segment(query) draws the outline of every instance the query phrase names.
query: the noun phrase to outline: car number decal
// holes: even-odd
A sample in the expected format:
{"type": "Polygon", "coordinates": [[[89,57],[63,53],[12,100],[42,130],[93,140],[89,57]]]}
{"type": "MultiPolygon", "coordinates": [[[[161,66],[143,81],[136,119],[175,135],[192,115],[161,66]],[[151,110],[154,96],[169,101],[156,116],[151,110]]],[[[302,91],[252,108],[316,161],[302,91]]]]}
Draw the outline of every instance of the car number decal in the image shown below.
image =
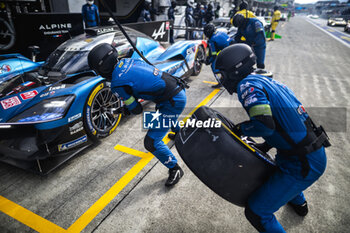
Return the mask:
{"type": "Polygon", "coordinates": [[[9,98],[1,101],[1,103],[2,107],[6,110],[7,109],[21,104],[21,103],[20,99],[16,96],[15,97],[9,98]]]}

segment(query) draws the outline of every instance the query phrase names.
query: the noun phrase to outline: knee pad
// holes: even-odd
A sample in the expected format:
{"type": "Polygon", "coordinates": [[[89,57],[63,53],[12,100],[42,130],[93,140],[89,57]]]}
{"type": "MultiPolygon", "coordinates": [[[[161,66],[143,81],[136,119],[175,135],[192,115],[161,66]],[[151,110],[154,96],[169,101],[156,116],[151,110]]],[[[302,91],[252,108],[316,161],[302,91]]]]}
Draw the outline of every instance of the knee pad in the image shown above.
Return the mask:
{"type": "Polygon", "coordinates": [[[152,153],[155,151],[156,151],[156,149],[154,145],[154,139],[153,139],[147,135],[146,136],[144,140],[144,145],[145,149],[152,153]]]}
{"type": "Polygon", "coordinates": [[[263,226],[261,221],[261,217],[253,212],[249,206],[249,204],[247,204],[245,208],[245,215],[247,219],[256,230],[260,232],[265,232],[265,230],[264,226],[263,226]]]}

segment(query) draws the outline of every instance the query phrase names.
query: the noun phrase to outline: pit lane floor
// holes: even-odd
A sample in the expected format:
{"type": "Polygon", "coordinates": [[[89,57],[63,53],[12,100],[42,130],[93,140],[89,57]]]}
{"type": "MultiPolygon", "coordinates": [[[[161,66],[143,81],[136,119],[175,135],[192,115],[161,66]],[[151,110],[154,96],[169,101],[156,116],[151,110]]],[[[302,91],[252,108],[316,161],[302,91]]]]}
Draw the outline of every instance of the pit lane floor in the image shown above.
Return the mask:
{"type": "MultiPolygon", "coordinates": [[[[141,116],[124,118],[114,134],[99,145],[74,158],[62,167],[45,177],[34,175],[4,164],[0,164],[0,226],[0,232],[65,232],[218,232],[255,232],[246,220],[242,209],[223,200],[207,188],[191,173],[178,156],[180,163],[184,168],[185,176],[174,188],[167,189],[164,185],[168,170],[155,159],[150,160],[149,155],[137,152],[144,151],[143,140],[145,132],[141,130],[141,116]],[[117,145],[121,145],[117,148],[128,153],[113,149],[117,145]],[[132,151],[121,146],[130,148],[138,151],[132,151]]],[[[325,118],[333,132],[329,133],[333,146],[327,150],[328,158],[328,167],[321,179],[305,192],[310,206],[310,213],[304,219],[299,217],[288,207],[283,207],[275,214],[288,232],[347,232],[349,228],[350,210],[350,159],[347,152],[350,148],[348,130],[349,114],[347,109],[350,95],[347,91],[350,87],[349,79],[350,49],[301,18],[296,17],[277,29],[277,33],[282,35],[283,39],[268,43],[266,67],[274,73],[274,78],[291,87],[307,109],[314,107],[322,107],[315,118],[325,118]]],[[[187,114],[203,100],[213,107],[240,107],[236,96],[230,96],[226,93],[214,92],[206,81],[213,81],[210,69],[205,67],[199,77],[191,77],[191,88],[187,90],[188,100],[187,114]]],[[[236,109],[228,116],[236,122],[247,119],[243,112],[236,109]]],[[[171,150],[177,155],[175,148],[171,150]]]]}

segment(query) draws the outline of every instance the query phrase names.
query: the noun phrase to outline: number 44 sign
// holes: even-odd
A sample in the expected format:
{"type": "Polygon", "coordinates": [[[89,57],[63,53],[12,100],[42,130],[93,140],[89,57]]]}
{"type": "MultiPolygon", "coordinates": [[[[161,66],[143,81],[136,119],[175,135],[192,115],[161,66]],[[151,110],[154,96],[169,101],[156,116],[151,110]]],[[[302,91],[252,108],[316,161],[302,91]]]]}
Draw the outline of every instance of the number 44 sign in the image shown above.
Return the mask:
{"type": "Polygon", "coordinates": [[[169,22],[163,22],[157,32],[157,29],[155,29],[152,35],[153,39],[156,40],[157,40],[159,36],[162,39],[166,33],[166,29],[169,29],[169,22]],[[164,27],[168,26],[167,27],[167,28],[164,27]]]}

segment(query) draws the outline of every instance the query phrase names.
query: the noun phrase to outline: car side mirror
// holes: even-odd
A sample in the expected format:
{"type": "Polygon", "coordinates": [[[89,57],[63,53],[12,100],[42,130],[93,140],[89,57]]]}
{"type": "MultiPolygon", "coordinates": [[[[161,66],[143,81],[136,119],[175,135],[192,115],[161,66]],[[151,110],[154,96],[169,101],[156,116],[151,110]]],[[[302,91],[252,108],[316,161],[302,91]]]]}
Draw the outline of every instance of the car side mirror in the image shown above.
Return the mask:
{"type": "Polygon", "coordinates": [[[29,46],[28,49],[31,55],[31,60],[34,62],[36,62],[36,57],[40,52],[40,48],[41,47],[37,46],[33,45],[35,46],[29,46]]]}

